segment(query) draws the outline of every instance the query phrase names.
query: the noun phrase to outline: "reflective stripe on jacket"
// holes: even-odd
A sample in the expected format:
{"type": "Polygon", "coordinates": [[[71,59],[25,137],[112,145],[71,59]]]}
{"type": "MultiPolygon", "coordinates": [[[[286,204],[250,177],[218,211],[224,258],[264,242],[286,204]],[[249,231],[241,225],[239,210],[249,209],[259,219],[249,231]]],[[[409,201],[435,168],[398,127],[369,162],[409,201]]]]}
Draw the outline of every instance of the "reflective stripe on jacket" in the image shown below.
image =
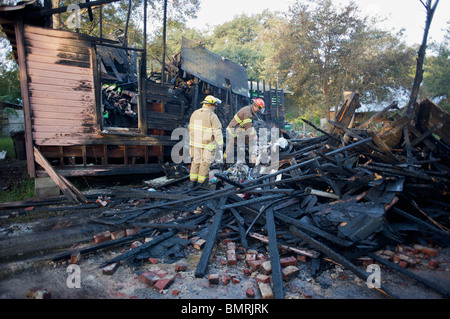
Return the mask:
{"type": "Polygon", "coordinates": [[[194,147],[212,149],[216,149],[216,142],[221,148],[224,142],[223,139],[222,126],[220,121],[216,114],[212,110],[209,106],[206,105],[201,108],[193,112],[190,119],[189,126],[190,145],[194,147]]]}
{"type": "Polygon", "coordinates": [[[252,105],[249,105],[242,108],[236,113],[234,117],[230,122],[227,128],[228,131],[234,131],[235,128],[243,128],[241,129],[246,130],[250,129],[250,135],[252,135],[256,134],[256,132],[253,127],[253,120],[254,114],[252,110],[252,105]]]}

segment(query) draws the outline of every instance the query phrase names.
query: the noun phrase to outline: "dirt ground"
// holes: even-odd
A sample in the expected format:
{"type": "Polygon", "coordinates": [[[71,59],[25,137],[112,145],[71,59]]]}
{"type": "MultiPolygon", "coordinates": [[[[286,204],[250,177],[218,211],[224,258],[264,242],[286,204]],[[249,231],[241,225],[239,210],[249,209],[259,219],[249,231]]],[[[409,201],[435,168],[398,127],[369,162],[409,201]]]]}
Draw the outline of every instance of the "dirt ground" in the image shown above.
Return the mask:
{"type": "MultiPolygon", "coordinates": [[[[16,256],[0,259],[0,299],[25,299],[29,291],[35,287],[51,292],[51,299],[133,299],[174,300],[219,300],[223,299],[250,300],[246,293],[247,288],[254,288],[256,301],[262,298],[256,282],[257,271],[246,273],[249,268],[245,262],[245,252],[237,242],[238,265],[227,265],[226,260],[226,242],[220,242],[215,246],[207,274],[219,274],[219,279],[224,275],[237,278],[236,282],[214,284],[210,284],[207,277],[196,278],[194,274],[202,252],[191,245],[186,246],[183,252],[184,257],[172,262],[163,260],[155,264],[146,261],[138,263],[122,262],[112,275],[104,274],[100,264],[130,249],[129,245],[107,249],[84,255],[78,263],[80,274],[79,287],[74,287],[73,274],[68,261],[52,262],[53,257],[61,252],[92,245],[94,240],[83,238],[79,242],[73,241],[71,245],[64,244],[60,249],[30,254],[18,252],[16,256]],[[164,271],[175,276],[175,280],[167,289],[159,291],[140,280],[140,275],[148,270],[164,271]],[[184,261],[188,266],[186,270],[177,272],[174,265],[184,261]]],[[[284,282],[283,287],[286,300],[306,299],[387,299],[386,295],[377,290],[368,288],[367,284],[350,271],[334,263],[322,261],[319,273],[311,258],[299,258],[297,265],[299,272],[297,277],[284,282]]],[[[0,241],[31,237],[38,233],[63,232],[77,226],[79,221],[93,216],[86,216],[76,211],[47,214],[34,213],[31,218],[12,218],[8,215],[2,215],[0,227],[0,241]]],[[[405,275],[381,266],[381,286],[396,297],[404,299],[443,299],[442,295],[405,275]]],[[[409,268],[410,271],[432,282],[436,285],[448,290],[450,286],[450,248],[440,249],[436,258],[440,266],[433,270],[426,267],[409,268]]],[[[261,243],[254,246],[264,257],[270,258],[267,245],[261,243]]],[[[283,250],[280,257],[293,256],[283,250]]],[[[364,271],[366,266],[362,263],[357,265],[364,271]]],[[[100,232],[106,228],[91,229],[100,232]]]]}

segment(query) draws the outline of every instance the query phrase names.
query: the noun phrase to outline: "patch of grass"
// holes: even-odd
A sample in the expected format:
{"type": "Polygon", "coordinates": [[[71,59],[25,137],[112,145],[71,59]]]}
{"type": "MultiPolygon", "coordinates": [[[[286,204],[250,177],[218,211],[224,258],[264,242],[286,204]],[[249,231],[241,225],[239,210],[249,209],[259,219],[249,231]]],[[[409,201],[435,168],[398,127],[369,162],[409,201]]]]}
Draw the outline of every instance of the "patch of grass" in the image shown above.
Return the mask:
{"type": "Polygon", "coordinates": [[[35,189],[34,180],[27,175],[25,175],[21,181],[17,181],[6,190],[0,190],[0,202],[4,203],[5,202],[11,202],[20,201],[36,197],[35,196],[35,189]]]}
{"type": "Polygon", "coordinates": [[[14,145],[13,141],[11,137],[0,136],[0,152],[4,150],[7,151],[6,157],[9,158],[15,158],[15,152],[14,145]]]}

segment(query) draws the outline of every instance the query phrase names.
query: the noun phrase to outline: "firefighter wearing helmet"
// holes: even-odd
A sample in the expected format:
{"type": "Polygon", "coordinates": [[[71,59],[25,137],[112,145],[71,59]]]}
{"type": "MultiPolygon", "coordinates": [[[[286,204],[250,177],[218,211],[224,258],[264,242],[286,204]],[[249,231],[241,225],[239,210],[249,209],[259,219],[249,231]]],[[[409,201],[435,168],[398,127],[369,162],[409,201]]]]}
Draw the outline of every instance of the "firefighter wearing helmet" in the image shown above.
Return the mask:
{"type": "Polygon", "coordinates": [[[229,137],[224,157],[227,163],[233,162],[233,159],[227,158],[227,154],[231,154],[234,147],[235,141],[239,134],[243,133],[248,135],[249,139],[253,139],[256,143],[258,140],[258,136],[256,131],[253,126],[253,120],[258,112],[260,111],[264,114],[265,104],[264,100],[260,98],[252,99],[252,103],[242,108],[235,114],[233,118],[230,122],[227,128],[227,133],[229,137]]]}
{"type": "Polygon", "coordinates": [[[216,107],[221,104],[221,100],[209,94],[201,103],[202,107],[193,112],[190,118],[189,126],[190,146],[190,154],[192,159],[191,164],[190,177],[191,187],[195,187],[199,184],[203,184],[207,178],[209,174],[210,167],[215,158],[216,144],[218,144],[219,148],[220,157],[222,157],[223,141],[222,125],[218,117],[214,112],[216,107]]]}

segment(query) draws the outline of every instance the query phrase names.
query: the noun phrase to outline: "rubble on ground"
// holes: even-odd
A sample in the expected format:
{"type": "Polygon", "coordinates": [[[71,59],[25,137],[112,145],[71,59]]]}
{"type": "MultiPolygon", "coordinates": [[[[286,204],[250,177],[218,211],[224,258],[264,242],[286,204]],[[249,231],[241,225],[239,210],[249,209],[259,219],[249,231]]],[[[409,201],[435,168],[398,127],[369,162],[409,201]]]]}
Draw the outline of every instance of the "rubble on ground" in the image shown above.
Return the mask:
{"type": "MultiPolygon", "coordinates": [[[[187,181],[188,170],[175,165],[165,165],[166,183],[159,182],[126,194],[114,193],[92,199],[102,211],[100,217],[92,218],[90,222],[107,226],[109,230],[94,235],[91,245],[78,249],[70,249],[53,258],[55,262],[68,260],[114,247],[125,247],[122,253],[100,264],[106,275],[111,275],[123,263],[147,263],[152,270],[142,273],[137,279],[158,291],[170,291],[171,286],[177,279],[177,274],[186,270],[183,260],[194,251],[202,252],[192,276],[208,279],[209,285],[233,285],[245,276],[254,276],[256,285],[245,290],[247,298],[255,298],[255,290],[263,298],[285,298],[285,286],[291,280],[299,276],[297,263],[310,263],[314,272],[320,272],[323,261],[332,262],[350,271],[365,283],[370,274],[366,272],[364,266],[378,264],[410,277],[448,298],[450,292],[414,274],[410,269],[439,269],[437,258],[441,247],[448,247],[450,240],[449,199],[449,141],[443,132],[448,123],[448,114],[428,101],[422,102],[412,114],[406,114],[379,131],[373,131],[367,128],[375,116],[356,128],[348,128],[358,101],[356,96],[338,113],[337,122],[330,121],[332,129],[315,137],[300,139],[290,132],[282,132],[283,143],[279,155],[279,167],[274,171],[264,171],[264,162],[257,165],[238,163],[226,169],[219,165],[213,167],[209,179],[210,187],[189,188],[187,181]],[[209,273],[209,265],[213,257],[229,269],[220,273],[209,273]],[[174,265],[172,272],[163,272],[156,267],[162,262],[174,265]],[[440,118],[426,116],[432,112],[441,114],[440,118]],[[234,268],[242,270],[239,274],[227,270],[234,268]],[[98,203],[107,197],[109,202],[98,203]]],[[[396,297],[383,285],[379,290],[383,296],[396,297]]],[[[335,280],[343,279],[336,273],[335,280]]]]}

